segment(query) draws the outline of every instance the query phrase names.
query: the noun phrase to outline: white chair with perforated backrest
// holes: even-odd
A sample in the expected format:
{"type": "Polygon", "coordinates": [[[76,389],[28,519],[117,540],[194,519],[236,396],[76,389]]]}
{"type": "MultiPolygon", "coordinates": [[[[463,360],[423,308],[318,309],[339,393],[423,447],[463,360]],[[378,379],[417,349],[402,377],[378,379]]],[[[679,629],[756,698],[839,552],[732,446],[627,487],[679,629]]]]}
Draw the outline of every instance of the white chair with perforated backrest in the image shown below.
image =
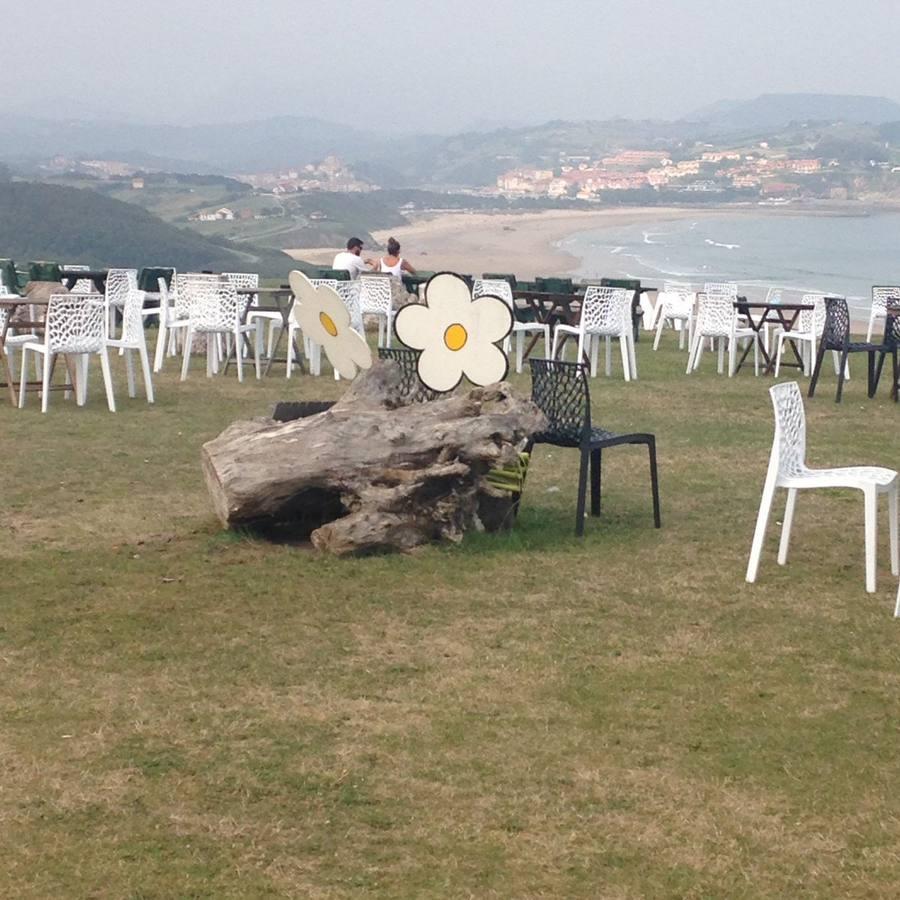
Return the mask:
{"type": "Polygon", "coordinates": [[[778,330],[776,341],[776,361],[775,374],[777,378],[780,372],[781,358],[784,348],[785,342],[790,341],[796,346],[803,365],[803,374],[808,376],[811,372],[818,341],[823,332],[826,312],[825,298],[824,294],[804,294],[801,303],[813,305],[813,310],[800,310],[796,328],[789,331],[778,330]]]}
{"type": "MultiPolygon", "coordinates": [[[[69,290],[70,293],[82,294],[93,293],[95,289],[93,282],[90,278],[78,278],[69,290]]],[[[90,271],[90,266],[79,264],[67,264],[65,268],[67,272],[80,272],[90,271]]]]}
{"type": "Polygon", "coordinates": [[[108,336],[113,336],[115,332],[117,312],[122,310],[129,295],[133,291],[138,291],[137,269],[110,268],[106,280],[105,298],[109,317],[108,328],[108,336]]]}
{"type": "Polygon", "coordinates": [[[183,341],[189,325],[190,312],[194,297],[188,285],[196,283],[215,284],[222,280],[218,275],[205,273],[177,273],[170,285],[169,292],[169,306],[167,328],[168,347],[167,352],[169,356],[177,355],[179,348],[179,341],[183,341]]]}
{"type": "Polygon", "coordinates": [[[390,348],[391,344],[393,315],[393,296],[391,286],[391,275],[364,275],[359,276],[359,302],[363,316],[370,315],[376,316],[378,320],[378,346],[390,348]]]}
{"type": "Polygon", "coordinates": [[[664,328],[669,325],[679,333],[679,349],[690,348],[693,334],[693,324],[696,295],[688,290],[671,288],[659,293],[656,306],[657,314],[656,334],[654,340],[653,349],[657,351],[664,328]]]}
{"type": "Polygon", "coordinates": [[[107,337],[106,344],[108,348],[117,349],[124,354],[126,370],[128,394],[132,398],[136,396],[133,360],[132,353],[137,352],[140,360],[147,403],[154,403],[153,388],[144,328],[143,307],[144,293],[140,290],[131,290],[126,297],[122,313],[122,330],[119,338],[115,339],[107,337]]]}
{"type": "Polygon", "coordinates": [[[600,338],[605,338],[606,344],[605,374],[609,377],[612,373],[611,341],[615,338],[619,340],[625,381],[638,379],[634,346],[634,335],[631,318],[631,292],[621,288],[590,285],[585,291],[578,325],[557,324],[553,335],[552,358],[556,360],[558,349],[564,354],[565,348],[561,341],[562,335],[573,335],[578,337],[576,361],[581,363],[585,349],[590,352],[591,376],[595,378],[597,370],[597,358],[600,338]]]}
{"type": "Polygon", "coordinates": [[[718,341],[718,373],[722,375],[726,345],[729,359],[728,370],[729,378],[734,374],[736,349],[740,339],[751,339],[754,343],[754,354],[755,374],[759,374],[759,335],[750,327],[739,327],[738,313],[731,293],[713,294],[703,293],[698,300],[698,312],[686,374],[697,370],[703,351],[703,343],[706,338],[718,341]]]}
{"type": "MultiPolygon", "coordinates": [[[[283,322],[280,312],[253,309],[260,304],[259,294],[253,295],[245,319],[246,323],[256,326],[255,339],[257,346],[257,353],[262,354],[262,335],[267,321],[271,330],[274,322],[275,327],[283,322]]],[[[252,273],[222,272],[221,276],[222,280],[231,283],[237,290],[254,290],[259,288],[259,274],[252,273]]],[[[230,351],[230,335],[226,335],[227,345],[230,351]]]]}
{"type": "Polygon", "coordinates": [[[872,286],[872,300],[866,338],[867,343],[872,342],[872,336],[876,322],[880,319],[885,321],[887,314],[887,301],[890,299],[900,299],[900,286],[872,286]]]}
{"type": "MultiPolygon", "coordinates": [[[[210,282],[200,281],[190,281],[185,285],[190,299],[190,309],[183,353],[181,381],[187,378],[194,334],[205,335],[207,347],[207,376],[210,377],[217,372],[221,353],[217,337],[230,335],[234,338],[235,357],[239,381],[243,382],[243,336],[256,334],[256,325],[243,323],[244,312],[251,298],[238,295],[233,284],[223,281],[210,282]]],[[[256,377],[261,378],[259,347],[256,341],[251,341],[254,352],[256,377]]]]}
{"type": "Polygon", "coordinates": [[[786,562],[798,490],[820,488],[849,488],[862,490],[865,501],[865,553],[866,589],[869,593],[876,591],[877,500],[879,495],[887,494],[889,506],[891,568],[893,575],[900,575],[900,550],[898,546],[898,472],[888,468],[861,466],[812,470],[805,463],[806,439],[805,410],[797,382],[785,382],[769,389],[775,413],[775,433],[745,580],[752,583],[756,580],[765,534],[776,490],[784,487],[788,492],[777,562],[783,566],[786,562]]]}
{"type": "Polygon", "coordinates": [[[543,337],[544,345],[544,356],[547,357],[551,348],[551,337],[549,325],[536,322],[518,321],[516,317],[516,308],[511,286],[505,279],[474,279],[472,293],[473,299],[482,296],[489,295],[498,297],[506,302],[513,314],[513,326],[511,334],[504,340],[503,351],[509,353],[514,338],[516,346],[516,372],[521,374],[523,366],[524,348],[526,336],[533,334],[543,337]]]}
{"type": "Polygon", "coordinates": [[[28,353],[43,354],[42,391],[42,413],[48,410],[51,374],[56,354],[84,355],[85,359],[83,367],[77,365],[76,402],[80,407],[86,399],[87,365],[90,355],[97,354],[100,358],[109,411],[115,412],[115,406],[106,339],[106,304],[104,296],[99,294],[55,294],[50,297],[46,314],[43,340],[22,344],[22,357],[19,408],[25,406],[27,359],[28,353]]]}

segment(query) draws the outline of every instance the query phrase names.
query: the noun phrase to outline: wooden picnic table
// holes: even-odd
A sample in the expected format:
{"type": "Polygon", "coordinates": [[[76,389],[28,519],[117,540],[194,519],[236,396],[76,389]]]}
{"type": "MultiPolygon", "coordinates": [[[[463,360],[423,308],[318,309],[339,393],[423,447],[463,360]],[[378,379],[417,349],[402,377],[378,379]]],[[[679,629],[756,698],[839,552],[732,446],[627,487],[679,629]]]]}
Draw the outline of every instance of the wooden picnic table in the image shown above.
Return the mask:
{"type": "MultiPolygon", "coordinates": [[[[761,332],[766,324],[780,325],[786,333],[793,329],[801,312],[814,309],[814,305],[801,303],[784,303],[760,301],[750,301],[740,296],[733,304],[737,311],[746,318],[748,326],[756,333],[759,350],[765,362],[764,375],[773,374],[776,364],[774,354],[770,355],[762,339],[761,332]]],[[[803,369],[803,363],[795,344],[792,340],[790,344],[797,362],[782,362],[780,365],[803,369]]],[[[745,349],[735,368],[735,374],[740,370],[753,346],[752,342],[745,349]]]]}

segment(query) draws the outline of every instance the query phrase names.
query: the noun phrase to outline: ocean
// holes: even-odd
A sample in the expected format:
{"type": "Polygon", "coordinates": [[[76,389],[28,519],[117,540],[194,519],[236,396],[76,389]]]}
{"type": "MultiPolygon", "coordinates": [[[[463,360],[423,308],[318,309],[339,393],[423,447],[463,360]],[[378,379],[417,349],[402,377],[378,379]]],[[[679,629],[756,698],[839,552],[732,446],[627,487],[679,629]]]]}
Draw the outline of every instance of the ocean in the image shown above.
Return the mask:
{"type": "Polygon", "coordinates": [[[581,260],[576,276],[586,279],[603,276],[641,278],[653,283],[667,279],[691,282],[699,286],[706,281],[736,281],[749,297],[761,297],[769,285],[789,291],[831,293],[846,296],[855,313],[869,308],[872,284],[900,284],[900,212],[853,216],[835,216],[769,213],[761,211],[692,216],[688,210],[682,218],[582,232],[561,240],[557,246],[581,260]]]}

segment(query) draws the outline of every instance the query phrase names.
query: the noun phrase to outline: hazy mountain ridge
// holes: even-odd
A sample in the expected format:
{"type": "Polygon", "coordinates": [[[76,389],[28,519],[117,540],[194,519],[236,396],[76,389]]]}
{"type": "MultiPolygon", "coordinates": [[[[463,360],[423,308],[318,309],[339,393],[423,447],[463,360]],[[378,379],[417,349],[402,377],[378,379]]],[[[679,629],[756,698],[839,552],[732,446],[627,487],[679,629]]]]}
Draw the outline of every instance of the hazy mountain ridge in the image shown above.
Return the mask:
{"type": "Polygon", "coordinates": [[[0,243],[5,255],[20,261],[44,259],[92,265],[136,267],[149,264],[171,265],[184,270],[249,270],[282,275],[292,266],[289,258],[280,252],[243,245],[236,247],[227,242],[207,238],[195,232],[168,224],[135,205],[105,197],[94,191],[44,184],[13,182],[0,184],[0,243]]]}

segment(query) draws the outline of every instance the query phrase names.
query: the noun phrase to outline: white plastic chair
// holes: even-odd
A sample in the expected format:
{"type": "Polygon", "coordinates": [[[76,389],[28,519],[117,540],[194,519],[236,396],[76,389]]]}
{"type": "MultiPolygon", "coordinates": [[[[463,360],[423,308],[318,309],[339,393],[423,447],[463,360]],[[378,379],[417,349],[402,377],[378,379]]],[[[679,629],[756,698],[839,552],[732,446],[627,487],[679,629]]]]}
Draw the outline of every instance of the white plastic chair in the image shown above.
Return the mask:
{"type": "MultiPolygon", "coordinates": [[[[34,333],[14,333],[14,328],[11,324],[4,341],[3,350],[7,357],[9,372],[15,372],[15,350],[21,348],[25,343],[39,341],[39,336],[34,333]]],[[[2,335],[11,311],[7,308],[0,308],[0,335],[2,335]]],[[[13,296],[18,299],[18,295],[7,295],[4,289],[0,288],[0,297],[13,296]]]]}
{"type": "MultiPolygon", "coordinates": [[[[361,295],[360,280],[352,281],[341,281],[333,279],[309,279],[312,284],[317,287],[324,285],[333,288],[349,311],[351,328],[364,338],[365,334],[363,316],[360,300],[361,295]]],[[[321,374],[321,346],[303,335],[304,351],[309,362],[310,373],[317,376],[321,374]]],[[[288,348],[286,377],[291,377],[294,357],[294,343],[297,332],[303,333],[293,315],[295,307],[292,307],[288,333],[288,348]]],[[[334,371],[334,380],[340,380],[340,372],[334,371]]]]}
{"type": "Polygon", "coordinates": [[[77,405],[83,405],[86,397],[87,364],[91,354],[99,354],[109,410],[116,412],[107,347],[105,318],[107,309],[104,296],[99,294],[53,294],[50,298],[47,308],[43,341],[29,341],[22,345],[21,380],[19,398],[19,409],[25,406],[27,358],[29,352],[43,355],[42,387],[42,413],[46,413],[48,408],[51,372],[56,354],[85,355],[84,367],[76,365],[79,376],[75,384],[77,405]]]}
{"type": "MultiPolygon", "coordinates": [[[[224,281],[208,282],[194,281],[186,285],[191,299],[191,304],[183,352],[181,380],[186,380],[188,372],[194,334],[205,334],[207,343],[207,378],[217,373],[220,349],[217,337],[231,335],[234,339],[235,357],[239,382],[243,382],[243,335],[254,335],[257,331],[257,325],[241,321],[248,299],[237,294],[234,285],[224,281]]],[[[259,346],[258,341],[253,340],[256,377],[261,378],[259,346]]]]}
{"type": "Polygon", "coordinates": [[[751,339],[754,343],[754,360],[755,374],[759,374],[759,336],[751,327],[738,327],[738,313],[731,293],[701,294],[698,301],[698,312],[686,374],[697,370],[702,356],[704,338],[714,339],[718,341],[718,373],[722,375],[726,343],[729,357],[728,373],[730,378],[734,373],[737,342],[742,339],[751,339]]]}
{"type": "Polygon", "coordinates": [[[393,315],[393,299],[390,275],[360,275],[358,281],[359,301],[362,314],[376,316],[378,320],[378,346],[390,348],[391,344],[393,315]]]}
{"type": "Polygon", "coordinates": [[[108,272],[106,280],[105,296],[108,315],[108,334],[111,338],[115,334],[116,316],[117,310],[122,310],[129,295],[133,291],[138,291],[137,276],[137,269],[111,268],[108,272]]]}
{"type": "Polygon", "coordinates": [[[824,294],[803,294],[802,303],[814,305],[812,310],[802,310],[798,317],[797,328],[790,331],[781,330],[777,331],[775,377],[779,376],[781,359],[785,341],[791,341],[797,347],[803,366],[803,374],[807,376],[811,374],[818,341],[823,332],[826,310],[824,294]]]}
{"type": "Polygon", "coordinates": [[[900,286],[872,286],[872,301],[867,331],[866,342],[871,342],[874,329],[877,319],[885,320],[887,313],[886,308],[888,300],[893,298],[900,299],[900,286]]]}
{"type": "Polygon", "coordinates": [[[745,580],[752,583],[756,581],[765,533],[776,490],[785,487],[788,492],[778,556],[779,565],[786,564],[797,493],[801,489],[844,487],[863,490],[865,501],[865,526],[866,590],[871,593],[876,591],[877,497],[887,493],[889,506],[891,570],[894,575],[900,574],[900,556],[898,546],[898,472],[887,468],[862,466],[811,470],[805,463],[806,433],[804,405],[797,382],[785,382],[769,389],[775,412],[775,433],[745,580]]]}
{"type": "Polygon", "coordinates": [[[177,355],[179,347],[179,337],[182,342],[188,329],[191,310],[195,299],[190,286],[194,284],[219,284],[221,280],[218,275],[202,273],[177,273],[171,283],[169,290],[169,306],[167,318],[167,355],[172,356],[177,355]]]}
{"type": "Polygon", "coordinates": [[[135,288],[127,293],[122,311],[122,330],[119,339],[106,338],[106,347],[117,349],[124,354],[125,360],[128,394],[132,398],[136,396],[134,372],[132,353],[136,351],[139,354],[147,402],[152,404],[154,400],[152,381],[144,330],[143,307],[144,293],[135,288]]]}
{"type": "Polygon", "coordinates": [[[526,335],[537,334],[543,337],[544,343],[544,356],[547,357],[551,347],[551,338],[549,325],[535,322],[520,322],[516,320],[515,315],[516,310],[511,285],[504,279],[475,279],[473,283],[472,295],[473,299],[488,295],[498,297],[506,302],[513,314],[513,326],[511,334],[504,340],[503,350],[509,355],[513,338],[515,338],[516,350],[516,372],[521,374],[523,367],[524,346],[526,335]]]}
{"type": "MultiPolygon", "coordinates": [[[[579,324],[575,326],[562,324],[555,326],[551,358],[556,359],[561,336],[565,334],[576,335],[578,340],[576,361],[581,362],[585,348],[589,347],[592,377],[596,377],[599,342],[600,337],[606,338],[606,357],[605,374],[610,377],[612,370],[611,340],[618,337],[622,356],[624,379],[628,381],[637,379],[637,370],[631,314],[631,295],[626,289],[589,285],[585,292],[579,324]]],[[[566,348],[562,345],[563,355],[566,348]]]]}
{"type": "Polygon", "coordinates": [[[676,289],[659,292],[656,307],[656,332],[652,350],[657,351],[663,330],[668,324],[679,332],[679,349],[684,349],[686,337],[687,349],[691,349],[693,330],[694,308],[696,300],[696,295],[688,290],[676,289]]]}

